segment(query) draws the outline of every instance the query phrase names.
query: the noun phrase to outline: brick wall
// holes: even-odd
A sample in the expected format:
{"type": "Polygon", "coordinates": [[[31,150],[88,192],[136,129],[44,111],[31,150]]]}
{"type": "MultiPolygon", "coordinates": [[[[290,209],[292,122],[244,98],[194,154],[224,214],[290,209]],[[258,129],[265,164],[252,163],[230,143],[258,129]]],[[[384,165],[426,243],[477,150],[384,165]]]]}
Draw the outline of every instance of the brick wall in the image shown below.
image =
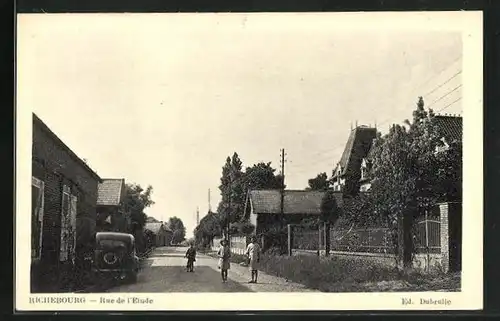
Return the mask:
{"type": "Polygon", "coordinates": [[[462,208],[461,203],[439,203],[441,224],[441,263],[445,271],[450,271],[448,270],[456,271],[461,269],[462,231],[462,208]]]}
{"type": "Polygon", "coordinates": [[[62,184],[70,185],[71,193],[77,196],[77,246],[91,240],[91,236],[95,229],[96,210],[98,179],[85,165],[81,163],[71,151],[40,122],[34,117],[33,124],[32,167],[32,175],[45,182],[45,191],[44,195],[45,201],[43,223],[42,260],[46,261],[57,262],[59,257],[62,195],[62,184]]]}

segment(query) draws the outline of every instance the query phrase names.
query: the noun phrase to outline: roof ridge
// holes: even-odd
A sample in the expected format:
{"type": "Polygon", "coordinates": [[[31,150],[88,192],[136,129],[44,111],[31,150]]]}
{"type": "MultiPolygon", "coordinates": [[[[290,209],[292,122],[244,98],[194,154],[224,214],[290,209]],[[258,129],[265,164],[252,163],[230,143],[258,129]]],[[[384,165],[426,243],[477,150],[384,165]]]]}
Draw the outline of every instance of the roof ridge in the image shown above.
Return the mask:
{"type": "Polygon", "coordinates": [[[41,125],[41,129],[43,130],[55,139],[57,143],[61,144],[68,154],[88,171],[101,183],[102,179],[97,172],[93,169],[81,158],[51,129],[36,113],[32,112],[32,121],[33,121],[41,125]]]}
{"type": "MultiPolygon", "coordinates": [[[[354,147],[355,142],[358,132],[356,129],[353,134],[353,138],[351,142],[350,141],[349,151],[346,162],[343,169],[341,167],[341,171],[342,175],[346,173],[348,165],[349,165],[353,151],[352,151],[354,147]]],[[[354,128],[357,129],[357,128],[358,127],[354,128]]]]}

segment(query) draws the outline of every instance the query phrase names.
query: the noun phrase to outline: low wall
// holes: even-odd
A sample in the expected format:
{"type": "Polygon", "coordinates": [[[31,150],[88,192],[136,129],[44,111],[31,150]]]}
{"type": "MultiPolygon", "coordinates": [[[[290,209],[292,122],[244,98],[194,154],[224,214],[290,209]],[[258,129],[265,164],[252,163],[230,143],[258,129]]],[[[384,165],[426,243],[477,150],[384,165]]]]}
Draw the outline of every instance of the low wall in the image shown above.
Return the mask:
{"type": "MultiPolygon", "coordinates": [[[[331,256],[345,257],[378,264],[386,266],[396,267],[396,261],[394,255],[382,254],[377,253],[359,252],[351,252],[335,251],[331,251],[331,256]]],[[[442,256],[439,254],[416,254],[413,263],[413,267],[417,269],[426,270],[428,267],[428,262],[430,262],[430,269],[434,269],[442,267],[442,256]]],[[[319,251],[307,250],[294,250],[292,254],[295,255],[318,255],[318,252],[319,251]]],[[[325,251],[321,250],[319,253],[320,256],[325,256],[325,251]]]]}

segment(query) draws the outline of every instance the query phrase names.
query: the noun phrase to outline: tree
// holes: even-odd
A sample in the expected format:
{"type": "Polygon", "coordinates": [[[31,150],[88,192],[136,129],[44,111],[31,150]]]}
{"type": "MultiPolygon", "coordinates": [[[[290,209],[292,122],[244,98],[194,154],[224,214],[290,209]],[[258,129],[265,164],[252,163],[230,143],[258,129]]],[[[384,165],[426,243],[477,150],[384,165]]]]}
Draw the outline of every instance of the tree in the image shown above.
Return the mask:
{"type": "MultiPolygon", "coordinates": [[[[271,162],[266,163],[262,162],[246,168],[244,172],[242,170],[242,163],[237,153],[234,153],[232,157],[227,157],[226,162],[222,169],[221,183],[219,187],[222,198],[217,208],[219,222],[224,235],[233,234],[247,235],[256,229],[253,225],[248,222],[248,218],[244,213],[246,198],[248,191],[252,189],[276,189],[281,188],[282,182],[282,176],[275,174],[275,169],[271,167],[271,162]]],[[[200,223],[200,229],[197,230],[201,238],[204,233],[200,223]]]]}
{"type": "Polygon", "coordinates": [[[169,219],[167,225],[172,232],[173,232],[172,241],[175,245],[185,240],[186,231],[185,227],[181,219],[175,216],[170,218],[169,219]]]}
{"type": "Polygon", "coordinates": [[[332,190],[327,190],[324,195],[322,199],[321,206],[321,217],[320,219],[324,226],[325,244],[325,255],[329,256],[330,248],[330,226],[337,220],[340,215],[340,209],[337,204],[336,199],[332,190]]]}
{"type": "Polygon", "coordinates": [[[380,138],[374,151],[372,174],[371,196],[375,206],[373,210],[380,220],[393,230],[394,242],[398,255],[398,260],[403,262],[405,267],[411,266],[414,252],[413,235],[413,227],[415,218],[448,195],[443,192],[443,183],[448,181],[449,185],[461,185],[461,158],[456,157],[462,152],[460,148],[441,155],[435,153],[436,147],[442,144],[441,135],[434,121],[434,114],[432,110],[425,111],[423,98],[419,97],[412,121],[405,121],[405,126],[397,125],[392,126],[388,134],[380,138]]]}
{"type": "Polygon", "coordinates": [[[244,176],[245,188],[245,195],[248,190],[253,189],[277,189],[281,188],[282,182],[282,176],[275,174],[276,170],[271,166],[271,162],[266,163],[262,162],[246,168],[244,176]]]}
{"type": "Polygon", "coordinates": [[[308,186],[305,190],[326,190],[330,187],[330,182],[326,173],[324,172],[319,174],[314,178],[308,180],[308,186]]]}
{"type": "Polygon", "coordinates": [[[143,231],[143,228],[147,217],[143,210],[155,204],[151,197],[153,190],[152,186],[150,185],[145,189],[138,184],[126,184],[125,189],[125,196],[121,206],[121,211],[126,217],[130,224],[128,227],[128,231],[135,236],[136,239],[138,252],[142,252],[146,249],[145,238],[143,231]]]}
{"type": "Polygon", "coordinates": [[[185,232],[184,234],[182,230],[175,230],[173,233],[172,239],[172,243],[174,244],[178,244],[184,241],[185,239],[185,232]]]}
{"type": "Polygon", "coordinates": [[[195,228],[194,233],[196,242],[199,246],[206,247],[210,244],[215,236],[221,236],[222,232],[220,220],[217,214],[210,211],[209,210],[208,214],[203,217],[200,221],[199,225],[195,228]]]}
{"type": "Polygon", "coordinates": [[[244,183],[242,179],[243,174],[242,171],[242,163],[237,153],[235,152],[232,157],[227,157],[225,165],[223,167],[222,172],[221,183],[219,187],[222,197],[217,209],[223,229],[225,232],[226,238],[228,237],[230,224],[239,220],[238,214],[243,212],[244,201],[245,197],[244,190],[244,183]]]}

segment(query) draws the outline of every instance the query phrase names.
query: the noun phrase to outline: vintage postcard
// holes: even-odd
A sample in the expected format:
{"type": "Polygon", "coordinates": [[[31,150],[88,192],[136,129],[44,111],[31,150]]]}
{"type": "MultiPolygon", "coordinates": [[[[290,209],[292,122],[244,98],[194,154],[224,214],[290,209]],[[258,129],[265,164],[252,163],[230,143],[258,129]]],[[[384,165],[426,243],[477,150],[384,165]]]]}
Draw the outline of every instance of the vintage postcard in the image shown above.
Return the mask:
{"type": "Polygon", "coordinates": [[[157,311],[202,310],[481,310],[483,305],[482,58],[482,13],[472,12],[275,13],[133,14],[21,14],[17,16],[17,41],[15,301],[17,311],[132,310],[157,311]]]}

